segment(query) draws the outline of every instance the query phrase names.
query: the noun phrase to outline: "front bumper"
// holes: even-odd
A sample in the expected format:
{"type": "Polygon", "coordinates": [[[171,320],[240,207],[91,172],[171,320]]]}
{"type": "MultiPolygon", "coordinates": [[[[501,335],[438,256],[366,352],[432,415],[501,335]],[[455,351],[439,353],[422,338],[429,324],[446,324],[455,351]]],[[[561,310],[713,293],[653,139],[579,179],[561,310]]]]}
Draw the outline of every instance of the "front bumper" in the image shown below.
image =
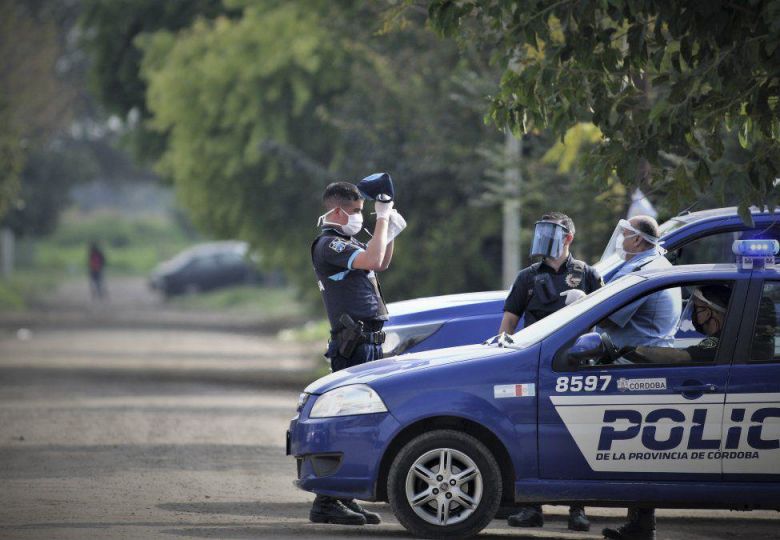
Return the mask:
{"type": "Polygon", "coordinates": [[[354,498],[362,500],[375,500],[375,487],[381,459],[385,449],[400,426],[393,416],[387,413],[312,419],[302,415],[312,406],[308,403],[301,416],[292,420],[287,436],[287,454],[294,456],[297,462],[298,477],[294,484],[301,489],[319,494],[343,498],[354,498]]]}

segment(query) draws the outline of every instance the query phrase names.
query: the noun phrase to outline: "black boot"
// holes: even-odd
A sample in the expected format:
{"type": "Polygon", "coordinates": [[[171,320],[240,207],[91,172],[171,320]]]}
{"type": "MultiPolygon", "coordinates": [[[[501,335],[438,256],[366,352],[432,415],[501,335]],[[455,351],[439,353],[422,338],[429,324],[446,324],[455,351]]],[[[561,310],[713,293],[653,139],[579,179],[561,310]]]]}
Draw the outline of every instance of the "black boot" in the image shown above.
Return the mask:
{"type": "Polygon", "coordinates": [[[351,500],[341,499],[342,504],[350,510],[354,512],[362,515],[365,519],[367,524],[375,525],[381,523],[381,519],[379,514],[372,512],[366,510],[355,501],[351,500]]]}
{"type": "Polygon", "coordinates": [[[541,505],[534,505],[521,507],[519,512],[510,516],[507,520],[508,525],[512,527],[542,527],[544,524],[544,520],[541,505]]]}
{"type": "Polygon", "coordinates": [[[332,497],[317,494],[310,512],[309,518],[311,522],[318,523],[328,523],[346,525],[366,525],[366,518],[359,513],[354,512],[348,508],[339,500],[332,497]]]}
{"type": "Polygon", "coordinates": [[[582,506],[571,506],[569,510],[568,529],[575,531],[585,532],[590,530],[590,523],[582,506]]]}
{"type": "Polygon", "coordinates": [[[654,509],[640,508],[633,507],[628,509],[628,523],[616,529],[607,528],[603,529],[602,533],[605,538],[613,540],[656,540],[656,525],[654,509]]]}

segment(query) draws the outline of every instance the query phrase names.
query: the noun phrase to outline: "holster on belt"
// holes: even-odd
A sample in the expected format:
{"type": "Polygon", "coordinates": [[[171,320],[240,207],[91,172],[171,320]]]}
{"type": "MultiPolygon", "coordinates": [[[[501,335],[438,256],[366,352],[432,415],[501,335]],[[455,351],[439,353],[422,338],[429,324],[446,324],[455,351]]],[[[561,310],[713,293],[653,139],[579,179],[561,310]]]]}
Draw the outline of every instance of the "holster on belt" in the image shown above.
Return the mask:
{"type": "Polygon", "coordinates": [[[363,331],[363,321],[356,322],[347,314],[345,313],[340,316],[339,321],[343,328],[337,333],[339,345],[338,351],[341,356],[346,358],[350,358],[354,352],[356,348],[361,342],[363,331]]]}
{"type": "Polygon", "coordinates": [[[350,358],[359,344],[364,343],[369,343],[375,345],[381,345],[385,340],[385,333],[382,331],[365,332],[363,320],[355,322],[347,313],[340,315],[339,322],[342,327],[337,333],[337,337],[339,344],[338,351],[341,356],[346,358],[350,358]]]}

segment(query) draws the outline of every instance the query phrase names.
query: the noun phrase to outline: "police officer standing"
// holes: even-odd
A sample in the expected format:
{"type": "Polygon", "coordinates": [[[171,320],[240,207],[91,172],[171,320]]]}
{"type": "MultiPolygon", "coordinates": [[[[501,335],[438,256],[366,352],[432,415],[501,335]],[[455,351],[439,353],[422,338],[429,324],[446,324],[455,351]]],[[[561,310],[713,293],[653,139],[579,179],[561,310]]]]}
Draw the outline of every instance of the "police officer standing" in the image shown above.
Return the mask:
{"type": "MultiPolygon", "coordinates": [[[[389,175],[382,173],[365,179],[357,186],[346,182],[336,182],[327,186],[323,195],[323,202],[327,211],[318,219],[321,231],[311,246],[312,261],[331,327],[331,335],[326,355],[330,360],[332,372],[381,358],[384,335],[382,328],[388,315],[375,272],[386,270],[391,262],[394,246],[393,238],[405,225],[399,214],[393,210],[392,185],[389,175]],[[364,196],[375,198],[376,223],[371,240],[366,245],[353,237],[363,229],[364,196]],[[363,186],[363,194],[357,187],[363,186]]],[[[353,500],[336,498],[317,494],[310,512],[311,522],[351,525],[377,524],[381,521],[379,515],[365,510],[353,500]]]]}
{"type": "MultiPolygon", "coordinates": [[[[583,262],[573,258],[570,252],[570,246],[574,238],[575,228],[573,221],[566,214],[551,212],[544,215],[535,225],[531,256],[541,256],[542,260],[524,269],[519,273],[505,302],[503,318],[499,330],[500,334],[514,334],[521,316],[525,315],[525,326],[535,323],[566,305],[603,286],[603,280],[595,270],[583,262]]],[[[541,527],[544,523],[541,505],[523,506],[517,514],[509,516],[508,525],[515,527],[541,527]]],[[[590,524],[582,506],[571,506],[569,513],[568,528],[577,531],[589,531],[590,524]]]]}

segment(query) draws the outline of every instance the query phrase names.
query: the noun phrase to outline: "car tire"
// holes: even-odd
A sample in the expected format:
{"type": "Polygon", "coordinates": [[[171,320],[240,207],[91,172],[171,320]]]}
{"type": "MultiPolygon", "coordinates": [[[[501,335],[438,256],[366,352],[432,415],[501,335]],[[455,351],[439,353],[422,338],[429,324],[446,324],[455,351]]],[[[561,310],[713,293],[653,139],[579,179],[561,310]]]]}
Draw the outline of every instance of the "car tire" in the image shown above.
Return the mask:
{"type": "Polygon", "coordinates": [[[490,523],[499,508],[502,496],[502,476],[495,458],[488,448],[473,436],[455,430],[437,430],[420,435],[409,442],[399,451],[390,468],[388,479],[388,498],[394,513],[401,524],[415,536],[427,538],[467,538],[475,535],[490,523]]]}

